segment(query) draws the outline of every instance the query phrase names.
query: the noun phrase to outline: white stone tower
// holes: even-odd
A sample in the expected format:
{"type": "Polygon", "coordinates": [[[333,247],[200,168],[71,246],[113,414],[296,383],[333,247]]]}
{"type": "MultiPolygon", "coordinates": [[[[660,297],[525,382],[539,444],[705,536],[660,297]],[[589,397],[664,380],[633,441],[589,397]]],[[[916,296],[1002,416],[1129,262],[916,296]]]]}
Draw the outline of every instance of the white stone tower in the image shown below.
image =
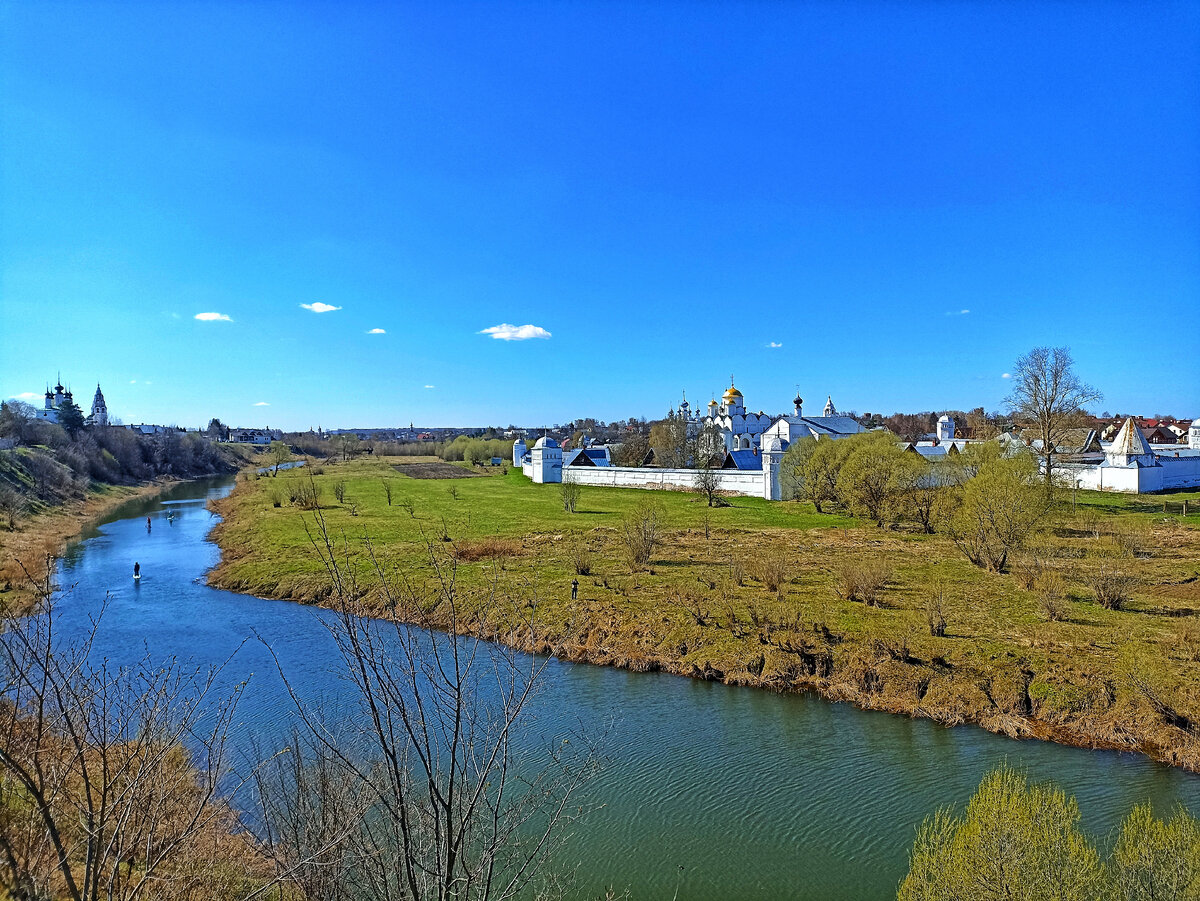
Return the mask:
{"type": "Polygon", "coordinates": [[[527,447],[523,438],[519,438],[514,442],[512,454],[514,467],[519,467],[523,464],[523,459],[527,451],[527,447]]]}
{"type": "Polygon", "coordinates": [[[802,417],[802,408],[803,400],[801,396],[797,393],[793,400],[794,408],[796,417],[802,417]]]}
{"type": "Polygon", "coordinates": [[[830,417],[837,415],[837,411],[832,402],[831,395],[827,395],[827,402],[824,408],[823,416],[830,417]]]}
{"type": "Polygon", "coordinates": [[[1189,447],[1192,449],[1200,450],[1200,417],[1192,421],[1188,434],[1189,447]]]}
{"type": "Polygon", "coordinates": [[[1109,466],[1131,466],[1152,467],[1158,465],[1154,452],[1140,429],[1130,416],[1126,421],[1106,452],[1106,461],[1109,466]]]}
{"type": "Polygon", "coordinates": [[[558,483],[562,481],[562,451],[557,442],[546,435],[536,441],[531,452],[533,472],[532,479],[534,483],[558,483]]]}
{"type": "Polygon", "coordinates": [[[784,454],[788,446],[788,442],[773,434],[768,434],[762,440],[762,468],[764,476],[763,489],[763,497],[768,500],[782,500],[780,473],[781,465],[784,454]]]}
{"type": "Polygon", "coordinates": [[[936,432],[937,438],[939,442],[951,441],[955,438],[956,424],[952,417],[944,413],[937,421],[936,432]]]}
{"type": "Polygon", "coordinates": [[[89,419],[91,424],[95,426],[103,427],[108,425],[108,414],[105,400],[98,382],[92,405],[92,410],[89,419]]]}

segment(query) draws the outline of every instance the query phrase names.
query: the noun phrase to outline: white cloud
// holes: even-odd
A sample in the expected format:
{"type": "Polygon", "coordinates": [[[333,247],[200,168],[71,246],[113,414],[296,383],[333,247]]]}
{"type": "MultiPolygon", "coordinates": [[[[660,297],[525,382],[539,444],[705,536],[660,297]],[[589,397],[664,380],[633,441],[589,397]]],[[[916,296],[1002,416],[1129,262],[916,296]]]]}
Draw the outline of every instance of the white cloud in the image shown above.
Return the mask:
{"type": "Polygon", "coordinates": [[[504,323],[481,330],[478,334],[486,334],[495,339],[508,341],[517,340],[524,340],[534,338],[551,338],[551,333],[542,327],[529,324],[518,326],[504,323]]]}
{"type": "Polygon", "coordinates": [[[271,405],[267,402],[260,401],[253,404],[253,406],[259,407],[263,406],[267,406],[271,405]]]}
{"type": "Polygon", "coordinates": [[[1003,379],[1011,379],[1011,374],[1006,372],[1001,375],[1002,380],[1003,379]]]}
{"type": "Polygon", "coordinates": [[[771,341],[766,346],[773,349],[783,347],[782,343],[771,341]]]}
{"type": "Polygon", "coordinates": [[[309,304],[299,304],[303,308],[309,310],[315,313],[324,313],[343,309],[340,307],[320,302],[309,304]]]}
{"type": "Polygon", "coordinates": [[[426,389],[431,389],[435,388],[435,386],[431,384],[427,384],[423,386],[426,389]]]}
{"type": "Polygon", "coordinates": [[[136,384],[137,382],[137,380],[135,379],[131,379],[129,383],[132,384],[136,384]]]}
{"type": "Polygon", "coordinates": [[[12,395],[13,399],[24,400],[32,400],[37,398],[39,396],[33,392],[25,392],[16,395],[12,395]]]}
{"type": "Polygon", "coordinates": [[[947,316],[955,316],[966,315],[972,312],[968,309],[963,309],[955,311],[948,311],[944,314],[947,316]]]}
{"type": "Polygon", "coordinates": [[[386,334],[385,330],[381,328],[374,328],[367,331],[367,334],[386,334]]]}
{"type": "Polygon", "coordinates": [[[233,321],[229,315],[214,312],[197,313],[194,318],[200,321],[222,321],[231,322],[233,321]]]}

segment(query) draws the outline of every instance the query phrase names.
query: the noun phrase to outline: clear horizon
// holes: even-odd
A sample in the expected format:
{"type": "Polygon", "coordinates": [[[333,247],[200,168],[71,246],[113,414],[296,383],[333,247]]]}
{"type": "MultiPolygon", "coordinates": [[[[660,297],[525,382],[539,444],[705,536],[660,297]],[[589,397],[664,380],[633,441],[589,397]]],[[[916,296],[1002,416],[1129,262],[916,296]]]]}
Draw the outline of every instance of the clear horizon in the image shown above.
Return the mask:
{"type": "Polygon", "coordinates": [[[46,382],[61,373],[86,411],[99,381],[113,416],[132,422],[284,427],[482,426],[661,416],[686,390],[693,407],[722,392],[732,372],[749,408],[783,413],[798,387],[807,407],[882,412],[1001,407],[1015,358],[1036,345],[1070,346],[1079,376],[1105,393],[1095,410],[1200,417],[1200,385],[1188,356],[1200,332],[1200,7],[1189,4],[1122,5],[637,3],[373,5],[188,3],[11,3],[0,11],[0,394],[39,405],[46,382]]]}

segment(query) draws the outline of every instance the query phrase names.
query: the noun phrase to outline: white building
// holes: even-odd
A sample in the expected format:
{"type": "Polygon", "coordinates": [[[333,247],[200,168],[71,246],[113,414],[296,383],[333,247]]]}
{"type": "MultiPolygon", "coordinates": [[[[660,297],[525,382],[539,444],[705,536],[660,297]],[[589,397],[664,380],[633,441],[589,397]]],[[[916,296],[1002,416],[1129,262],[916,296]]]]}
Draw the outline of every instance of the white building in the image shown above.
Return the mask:
{"type": "Polygon", "coordinates": [[[1132,493],[1143,493],[1200,487],[1200,420],[1193,421],[1188,433],[1188,443],[1175,445],[1151,445],[1132,418],[1128,418],[1112,442],[1103,448],[1103,459],[1098,462],[1066,461],[1056,463],[1056,470],[1060,476],[1081,488],[1132,493]]]}
{"type": "Polygon", "coordinates": [[[100,386],[98,382],[93,400],[91,413],[87,419],[87,424],[93,426],[104,427],[108,425],[108,413],[106,403],[100,386]]]}
{"type": "Polygon", "coordinates": [[[60,420],[60,409],[65,402],[73,402],[72,392],[68,389],[64,389],[60,379],[53,390],[47,387],[45,395],[43,408],[37,410],[37,415],[40,420],[58,424],[60,420]]]}
{"type": "Polygon", "coordinates": [[[853,417],[839,416],[829,396],[822,416],[804,416],[802,412],[803,399],[798,396],[793,399],[794,414],[781,416],[747,411],[744,405],[744,397],[731,380],[731,384],[722,397],[722,404],[710,399],[706,414],[692,415],[685,397],[679,408],[679,413],[688,423],[688,434],[694,437],[708,424],[714,425],[723,439],[726,451],[761,449],[763,437],[769,433],[789,443],[801,437],[817,437],[840,438],[866,431],[853,417]]]}
{"type": "MultiPolygon", "coordinates": [[[[794,398],[794,415],[777,416],[745,410],[743,394],[731,383],[719,405],[715,399],[710,402],[706,413],[693,415],[685,396],[677,411],[687,424],[688,435],[695,437],[708,426],[715,427],[723,442],[726,454],[737,455],[737,466],[714,470],[719,489],[727,493],[781,500],[780,465],[789,443],[800,438],[837,439],[867,431],[851,417],[838,415],[829,398],[823,416],[806,418],[802,413],[802,398],[794,398]],[[757,465],[746,465],[753,458],[757,465]]],[[[564,464],[563,451],[553,439],[542,436],[530,450],[521,438],[513,444],[513,463],[536,483],[561,482],[565,477],[578,484],[626,487],[689,490],[694,487],[696,470],[649,467],[619,467],[597,462],[593,465],[564,464]]]]}

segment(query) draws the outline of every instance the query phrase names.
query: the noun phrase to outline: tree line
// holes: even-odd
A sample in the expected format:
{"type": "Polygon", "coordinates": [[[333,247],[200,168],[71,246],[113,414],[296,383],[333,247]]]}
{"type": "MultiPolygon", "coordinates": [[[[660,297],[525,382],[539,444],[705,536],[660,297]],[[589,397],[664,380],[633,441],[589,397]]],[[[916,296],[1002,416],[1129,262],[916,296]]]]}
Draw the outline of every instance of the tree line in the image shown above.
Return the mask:
{"type": "Polygon", "coordinates": [[[0,403],[0,438],[12,439],[14,447],[0,452],[0,509],[13,529],[20,514],[46,509],[85,496],[90,488],[100,484],[133,485],[160,477],[193,478],[236,471],[241,461],[232,450],[217,445],[196,434],[169,430],[160,434],[143,435],[118,426],[76,428],[39,420],[30,406],[17,402],[0,403]]]}

